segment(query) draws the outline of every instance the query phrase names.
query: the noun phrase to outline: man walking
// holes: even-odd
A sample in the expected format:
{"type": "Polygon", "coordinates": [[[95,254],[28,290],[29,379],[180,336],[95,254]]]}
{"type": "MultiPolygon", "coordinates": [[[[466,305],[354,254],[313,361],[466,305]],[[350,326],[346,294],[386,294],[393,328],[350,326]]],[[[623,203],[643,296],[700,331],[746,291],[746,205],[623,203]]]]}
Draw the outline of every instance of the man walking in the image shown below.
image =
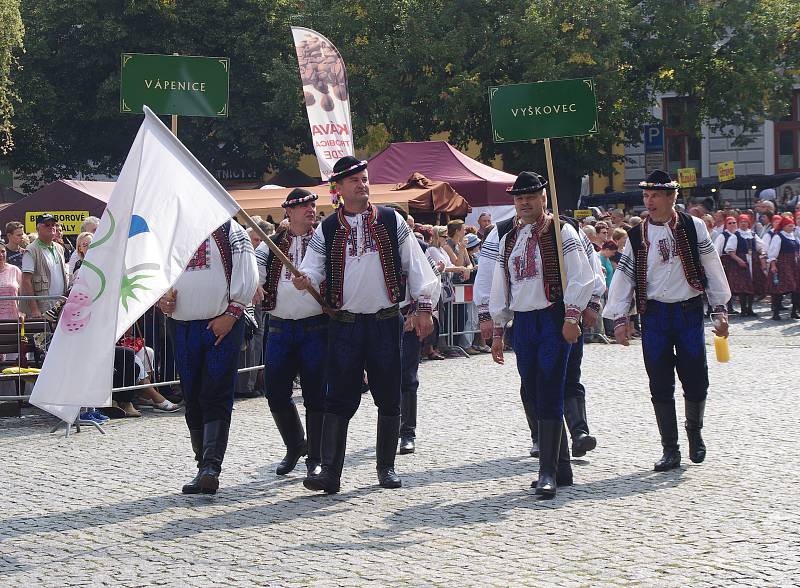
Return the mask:
{"type": "MultiPolygon", "coordinates": [[[[312,473],[320,467],[320,450],[324,405],[325,373],[328,320],[319,303],[306,291],[298,291],[292,284],[293,275],[263,242],[256,250],[260,282],[265,291],[264,310],[269,313],[268,334],[264,339],[265,377],[265,392],[271,413],[286,448],[286,455],[275,470],[278,475],[285,475],[292,471],[301,457],[307,455],[306,463],[308,474],[312,473]],[[305,410],[307,441],[295,403],[291,400],[294,379],[299,375],[305,410]]],[[[289,227],[270,237],[296,268],[301,264],[313,234],[317,195],[301,188],[294,188],[282,205],[289,220],[289,227]]]]}
{"type": "Polygon", "coordinates": [[[172,290],[159,300],[159,307],[169,318],[167,324],[173,343],[176,361],[186,405],[185,416],[198,469],[197,475],[181,489],[184,494],[216,494],[222,464],[227,447],[233,403],[239,353],[244,336],[244,311],[254,296],[258,283],[258,276],[252,244],[243,228],[232,219],[217,229],[200,246],[172,290]]]}
{"type": "Polygon", "coordinates": [[[634,294],[641,322],[643,356],[650,384],[651,397],[664,454],[654,465],[655,471],[665,471],[679,466],[681,460],[674,395],[676,371],[683,387],[685,403],[686,428],[691,462],[700,463],[705,459],[706,449],[701,433],[709,381],[704,338],[704,307],[702,297],[704,291],[717,317],[715,333],[723,338],[728,336],[728,321],[725,305],[731,295],[721,262],[703,221],[675,209],[679,185],[665,172],[656,169],[640,185],[649,218],[631,229],[611,285],[603,315],[614,321],[614,335],[619,344],[628,345],[632,330],[628,316],[634,294]]]}
{"type": "Polygon", "coordinates": [[[564,393],[568,360],[572,346],[581,335],[579,320],[591,297],[594,284],[594,274],[574,228],[568,223],[546,213],[548,182],[535,172],[522,172],[508,192],[513,196],[517,223],[499,242],[498,261],[495,265],[488,310],[494,323],[492,351],[494,361],[503,365],[503,329],[513,317],[513,346],[525,396],[534,404],[538,422],[539,458],[539,478],[534,484],[536,494],[548,498],[554,497],[557,489],[557,470],[559,454],[567,439],[563,424],[564,393]],[[556,229],[561,231],[566,282],[562,285],[555,233],[556,229]]]}
{"type": "Polygon", "coordinates": [[[303,481],[307,489],[338,493],[345,452],[348,424],[360,404],[362,373],[366,370],[373,399],[378,408],[376,452],[378,481],[383,488],[399,488],[402,482],[394,469],[400,426],[401,336],[402,322],[398,306],[404,299],[407,287],[416,303],[412,324],[419,338],[425,338],[433,329],[431,307],[438,302],[439,281],[408,226],[394,210],[370,205],[367,163],[348,156],[337,161],[331,179],[342,199],[342,206],[320,224],[312,238],[301,268],[304,275],[293,280],[296,288],[301,289],[326,283],[325,296],[328,305],[336,311],[329,326],[327,357],[327,387],[321,449],[322,464],[320,473],[312,473],[303,481]]]}

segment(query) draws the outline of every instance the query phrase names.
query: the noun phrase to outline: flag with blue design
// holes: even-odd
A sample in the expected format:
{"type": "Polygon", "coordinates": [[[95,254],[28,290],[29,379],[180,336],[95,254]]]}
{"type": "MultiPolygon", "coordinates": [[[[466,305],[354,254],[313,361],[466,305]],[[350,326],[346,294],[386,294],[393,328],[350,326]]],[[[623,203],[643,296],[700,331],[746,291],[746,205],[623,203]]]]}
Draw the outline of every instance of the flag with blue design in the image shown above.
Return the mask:
{"type": "Polygon", "coordinates": [[[74,422],[82,407],[103,407],[111,404],[115,343],[145,311],[154,305],[177,280],[201,243],[217,228],[239,211],[239,207],[227,192],[146,106],[145,117],[128,155],[100,223],[63,310],[31,397],[31,403],[70,423],[74,422]]]}

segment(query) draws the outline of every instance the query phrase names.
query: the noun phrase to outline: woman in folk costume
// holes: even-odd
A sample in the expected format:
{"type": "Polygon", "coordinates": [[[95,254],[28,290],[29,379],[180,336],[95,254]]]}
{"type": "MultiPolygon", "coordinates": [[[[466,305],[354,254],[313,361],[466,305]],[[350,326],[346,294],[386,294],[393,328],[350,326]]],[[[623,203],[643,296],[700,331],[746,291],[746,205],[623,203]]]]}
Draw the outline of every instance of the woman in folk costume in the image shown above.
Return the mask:
{"type": "Polygon", "coordinates": [[[761,239],[751,231],[751,218],[746,214],[740,214],[738,218],[738,229],[728,238],[723,251],[722,258],[731,291],[734,295],[738,295],[741,303],[741,316],[757,317],[752,308],[754,294],[764,293],[765,281],[764,271],[766,262],[760,258],[765,253],[761,239]]]}
{"type": "Polygon", "coordinates": [[[783,294],[791,294],[792,300],[791,318],[800,319],[800,256],[800,243],[795,233],[796,226],[794,218],[783,217],[780,224],[780,231],[775,234],[771,240],[767,255],[770,271],[768,286],[772,299],[772,320],[781,320],[780,313],[783,294]]]}
{"type": "MultiPolygon", "coordinates": [[[[724,219],[723,229],[713,242],[714,247],[722,260],[722,264],[727,281],[730,285],[730,277],[729,273],[733,270],[735,263],[732,259],[725,255],[724,251],[728,241],[732,236],[739,226],[735,217],[729,216],[724,219]]],[[[732,298],[727,301],[727,310],[728,314],[740,314],[733,307],[733,301],[732,298]]]]}

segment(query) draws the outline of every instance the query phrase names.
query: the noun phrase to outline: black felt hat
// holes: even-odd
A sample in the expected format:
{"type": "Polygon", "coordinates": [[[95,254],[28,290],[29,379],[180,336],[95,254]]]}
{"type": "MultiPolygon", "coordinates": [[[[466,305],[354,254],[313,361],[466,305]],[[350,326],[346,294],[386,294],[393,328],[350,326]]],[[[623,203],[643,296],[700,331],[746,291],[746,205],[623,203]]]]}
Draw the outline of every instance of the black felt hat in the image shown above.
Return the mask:
{"type": "Polygon", "coordinates": [[[353,175],[367,168],[368,162],[360,160],[352,156],[345,156],[337,161],[333,168],[333,173],[328,180],[332,182],[337,182],[351,175],[353,175]]]}
{"type": "Polygon", "coordinates": [[[548,186],[548,181],[538,174],[534,172],[525,171],[519,174],[512,187],[506,189],[506,192],[512,195],[532,194],[542,190],[548,186]]]}
{"type": "Polygon", "coordinates": [[[281,205],[284,209],[311,201],[316,201],[319,196],[307,190],[300,188],[294,188],[287,196],[285,201],[281,205]]]}
{"type": "Polygon", "coordinates": [[[653,170],[645,180],[639,183],[639,188],[650,190],[665,190],[663,191],[679,189],[680,185],[677,181],[672,180],[670,176],[667,172],[660,170],[653,170]]]}

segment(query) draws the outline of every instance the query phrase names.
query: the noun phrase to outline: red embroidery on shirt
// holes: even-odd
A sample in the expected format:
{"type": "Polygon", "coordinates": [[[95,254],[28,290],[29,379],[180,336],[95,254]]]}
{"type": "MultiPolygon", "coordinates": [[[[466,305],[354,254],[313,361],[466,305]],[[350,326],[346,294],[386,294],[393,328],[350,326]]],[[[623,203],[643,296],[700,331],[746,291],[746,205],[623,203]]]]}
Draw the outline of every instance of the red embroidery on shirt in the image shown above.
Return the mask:
{"type": "Polygon", "coordinates": [[[536,262],[536,257],[537,239],[528,238],[523,255],[515,256],[512,261],[514,268],[515,281],[531,279],[539,275],[538,268],[536,262]]]}
{"type": "Polygon", "coordinates": [[[206,239],[200,246],[189,262],[186,269],[188,271],[201,270],[210,269],[210,239],[206,239]]]}
{"type": "Polygon", "coordinates": [[[669,262],[670,259],[677,256],[677,246],[675,240],[666,238],[659,240],[657,244],[659,253],[660,253],[662,262],[665,263],[669,262]]]}

